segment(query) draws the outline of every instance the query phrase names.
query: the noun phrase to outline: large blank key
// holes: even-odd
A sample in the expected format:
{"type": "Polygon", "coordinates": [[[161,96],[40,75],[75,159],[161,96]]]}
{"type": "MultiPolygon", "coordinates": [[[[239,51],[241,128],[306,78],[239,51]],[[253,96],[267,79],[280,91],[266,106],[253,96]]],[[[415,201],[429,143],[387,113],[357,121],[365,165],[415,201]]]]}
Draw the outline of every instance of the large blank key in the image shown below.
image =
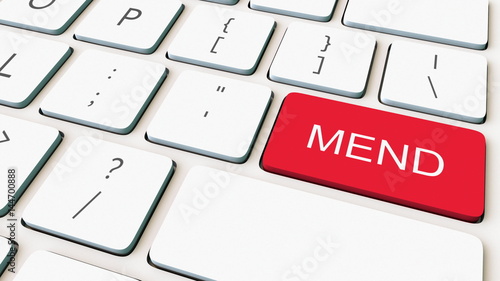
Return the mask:
{"type": "Polygon", "coordinates": [[[339,280],[378,281],[425,280],[430,281],[459,280],[482,281],[483,254],[481,242],[471,235],[319,196],[205,167],[195,167],[190,171],[175,200],[150,250],[150,257],[153,264],[166,270],[200,280],[240,280],[339,280]]]}
{"type": "Polygon", "coordinates": [[[255,71],[269,39],[275,27],[275,22],[273,18],[253,13],[240,12],[235,10],[225,9],[215,6],[202,5],[195,8],[175,38],[168,51],[168,58],[175,60],[245,75],[250,75],[255,71]]]}
{"type": "Polygon", "coordinates": [[[345,11],[343,22],[348,26],[426,40],[447,44],[476,49],[486,49],[488,41],[488,0],[422,0],[418,1],[408,0],[350,0],[345,11]]]}
{"type": "Polygon", "coordinates": [[[29,281],[33,280],[42,281],[64,281],[68,280],[79,281],[85,281],[89,280],[98,281],[136,281],[138,280],[116,273],[88,264],[72,259],[49,252],[43,251],[37,251],[30,256],[14,279],[16,281],[29,281]]]}
{"type": "Polygon", "coordinates": [[[72,146],[68,149],[27,207],[23,215],[23,223],[28,227],[111,253],[118,255],[127,255],[133,250],[163,193],[174,169],[173,161],[167,157],[89,137],[80,137],[73,142],[72,146]]]}

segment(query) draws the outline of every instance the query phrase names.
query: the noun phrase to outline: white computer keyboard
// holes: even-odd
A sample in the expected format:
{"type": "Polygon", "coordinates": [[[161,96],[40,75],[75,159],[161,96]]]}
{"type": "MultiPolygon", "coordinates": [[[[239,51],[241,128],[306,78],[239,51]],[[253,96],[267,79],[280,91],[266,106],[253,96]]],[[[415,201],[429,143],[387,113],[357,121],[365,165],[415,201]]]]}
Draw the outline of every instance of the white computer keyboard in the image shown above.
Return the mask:
{"type": "Polygon", "coordinates": [[[3,196],[0,200],[0,258],[5,268],[0,280],[208,280],[491,281],[500,279],[500,241],[499,177],[494,169],[500,165],[500,117],[496,114],[500,55],[497,13],[499,1],[447,0],[308,0],[212,0],[125,1],[113,0],[0,0],[0,177],[3,196]]]}

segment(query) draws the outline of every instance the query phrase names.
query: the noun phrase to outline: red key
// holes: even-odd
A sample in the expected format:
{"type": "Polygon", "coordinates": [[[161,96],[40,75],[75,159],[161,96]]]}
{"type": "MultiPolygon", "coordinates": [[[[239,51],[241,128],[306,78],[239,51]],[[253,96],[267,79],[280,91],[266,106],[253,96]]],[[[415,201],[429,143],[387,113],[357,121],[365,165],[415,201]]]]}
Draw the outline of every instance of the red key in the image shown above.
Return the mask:
{"type": "Polygon", "coordinates": [[[267,171],[414,208],[470,222],[481,221],[484,211],[485,161],[486,144],[484,136],[476,131],[335,101],[292,92],[285,99],[261,160],[263,169],[267,171]]]}

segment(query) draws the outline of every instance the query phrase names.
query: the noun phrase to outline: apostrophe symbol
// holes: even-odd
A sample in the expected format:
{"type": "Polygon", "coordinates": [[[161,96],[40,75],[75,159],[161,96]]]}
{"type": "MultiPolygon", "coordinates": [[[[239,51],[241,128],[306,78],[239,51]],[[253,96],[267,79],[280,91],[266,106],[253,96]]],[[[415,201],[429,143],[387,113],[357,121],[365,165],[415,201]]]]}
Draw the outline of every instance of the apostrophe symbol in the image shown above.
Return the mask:
{"type": "MultiPolygon", "coordinates": [[[[117,161],[119,162],[118,166],[117,166],[113,168],[109,171],[110,174],[114,171],[122,167],[124,162],[123,159],[119,158],[114,158],[113,161],[117,161]]],[[[106,179],[109,179],[110,175],[108,175],[107,174],[106,179]]]]}

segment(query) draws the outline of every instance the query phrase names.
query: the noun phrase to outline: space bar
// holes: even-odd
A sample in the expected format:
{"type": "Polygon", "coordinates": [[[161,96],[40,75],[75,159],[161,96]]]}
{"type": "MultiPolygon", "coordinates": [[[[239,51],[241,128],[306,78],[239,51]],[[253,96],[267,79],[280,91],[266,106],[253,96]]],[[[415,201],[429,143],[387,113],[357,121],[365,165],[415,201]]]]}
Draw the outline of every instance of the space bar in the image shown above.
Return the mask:
{"type": "Polygon", "coordinates": [[[463,128],[373,109],[297,93],[292,93],[285,98],[261,160],[262,167],[267,171],[327,186],[429,212],[470,222],[477,222],[481,220],[484,210],[485,167],[486,149],[484,136],[479,132],[463,128]]]}
{"type": "Polygon", "coordinates": [[[488,41],[488,0],[421,0],[417,1],[411,0],[349,0],[344,16],[343,23],[347,26],[420,39],[475,49],[486,49],[488,41]]]}
{"type": "Polygon", "coordinates": [[[351,280],[390,281],[415,280],[455,280],[482,281],[483,248],[479,239],[472,235],[343,202],[282,186],[198,165],[190,170],[175,199],[150,249],[149,258],[154,266],[198,280],[238,281],[299,280],[351,280]]]}

